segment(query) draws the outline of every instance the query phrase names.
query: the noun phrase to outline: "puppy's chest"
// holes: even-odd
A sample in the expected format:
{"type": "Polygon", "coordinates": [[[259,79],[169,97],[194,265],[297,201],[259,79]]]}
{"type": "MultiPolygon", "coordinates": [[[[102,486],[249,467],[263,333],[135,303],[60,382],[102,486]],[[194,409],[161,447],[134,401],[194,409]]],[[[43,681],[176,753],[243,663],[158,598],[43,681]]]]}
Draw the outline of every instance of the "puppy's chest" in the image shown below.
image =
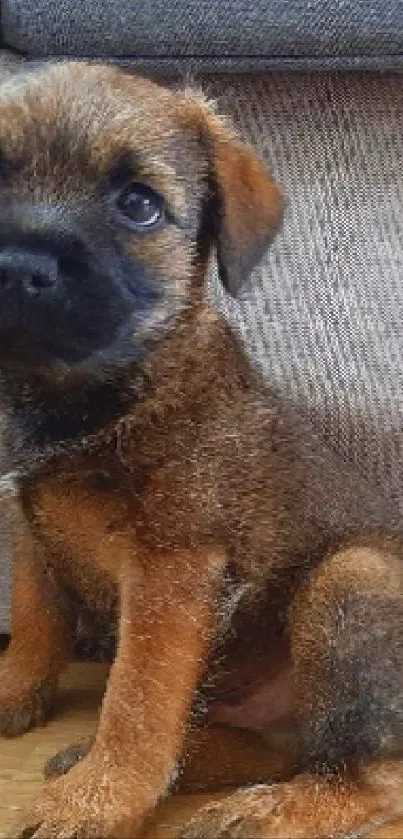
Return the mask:
{"type": "Polygon", "coordinates": [[[136,563],[136,544],[134,528],[135,511],[127,496],[101,471],[85,479],[68,475],[46,476],[23,491],[23,501],[26,513],[38,537],[45,547],[47,555],[65,583],[78,591],[86,601],[97,605],[100,597],[108,596],[109,590],[115,588],[123,562],[136,563]]]}

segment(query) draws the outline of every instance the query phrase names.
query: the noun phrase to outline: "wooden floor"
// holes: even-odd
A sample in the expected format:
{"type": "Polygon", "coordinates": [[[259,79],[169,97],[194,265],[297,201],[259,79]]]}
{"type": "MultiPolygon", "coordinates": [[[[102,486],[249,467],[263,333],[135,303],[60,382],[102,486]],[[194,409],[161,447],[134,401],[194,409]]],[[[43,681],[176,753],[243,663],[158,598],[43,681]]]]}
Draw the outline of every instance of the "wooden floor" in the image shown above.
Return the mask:
{"type": "MultiPolygon", "coordinates": [[[[43,728],[31,732],[19,738],[0,741],[0,839],[13,836],[13,829],[21,823],[23,812],[38,793],[43,783],[42,773],[44,762],[57,751],[95,730],[99,705],[105,678],[105,667],[97,664],[75,664],[68,672],[62,681],[59,711],[56,718],[43,728]]],[[[176,839],[181,828],[199,806],[211,799],[219,799],[220,795],[174,795],[161,805],[147,827],[144,839],[176,839]]],[[[403,820],[380,830],[372,835],[378,839],[403,839],[403,820]]]]}

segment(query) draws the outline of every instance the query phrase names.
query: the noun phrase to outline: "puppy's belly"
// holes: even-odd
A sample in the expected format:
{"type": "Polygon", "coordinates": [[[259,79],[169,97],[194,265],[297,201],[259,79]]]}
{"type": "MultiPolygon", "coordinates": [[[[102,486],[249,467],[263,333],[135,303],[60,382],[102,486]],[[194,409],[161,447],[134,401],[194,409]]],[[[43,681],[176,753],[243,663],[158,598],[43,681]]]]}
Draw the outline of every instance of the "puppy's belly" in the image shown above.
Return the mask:
{"type": "Polygon", "coordinates": [[[234,727],[245,728],[264,732],[274,726],[288,727],[292,724],[295,701],[294,683],[292,666],[287,664],[275,675],[270,674],[265,682],[259,679],[259,683],[250,685],[237,691],[233,691],[228,695],[223,695],[215,700],[209,708],[209,720],[213,723],[220,723],[234,727]]]}

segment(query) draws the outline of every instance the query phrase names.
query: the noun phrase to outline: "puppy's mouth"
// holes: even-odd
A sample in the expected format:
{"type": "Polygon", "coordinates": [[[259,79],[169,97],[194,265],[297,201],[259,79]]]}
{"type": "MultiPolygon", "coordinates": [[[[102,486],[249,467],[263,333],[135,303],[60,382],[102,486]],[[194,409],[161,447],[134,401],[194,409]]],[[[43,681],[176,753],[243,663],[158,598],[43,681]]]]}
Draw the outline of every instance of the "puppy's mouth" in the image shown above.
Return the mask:
{"type": "Polygon", "coordinates": [[[65,311],[63,307],[59,309],[46,306],[42,308],[22,305],[15,314],[9,310],[0,315],[0,367],[35,369],[53,369],[66,370],[97,358],[100,363],[109,356],[113,355],[117,346],[128,353],[131,343],[133,325],[129,316],[120,322],[113,319],[106,323],[94,313],[88,313],[88,322],[78,313],[65,311]]]}
{"type": "Polygon", "coordinates": [[[102,364],[113,357],[116,346],[126,346],[128,350],[131,344],[132,329],[129,324],[125,324],[111,335],[110,340],[105,346],[97,335],[91,340],[92,335],[88,332],[84,335],[65,334],[62,330],[50,329],[44,334],[39,334],[35,329],[31,330],[22,316],[18,333],[14,327],[0,329],[0,368],[35,370],[67,372],[71,369],[90,362],[102,364]]]}

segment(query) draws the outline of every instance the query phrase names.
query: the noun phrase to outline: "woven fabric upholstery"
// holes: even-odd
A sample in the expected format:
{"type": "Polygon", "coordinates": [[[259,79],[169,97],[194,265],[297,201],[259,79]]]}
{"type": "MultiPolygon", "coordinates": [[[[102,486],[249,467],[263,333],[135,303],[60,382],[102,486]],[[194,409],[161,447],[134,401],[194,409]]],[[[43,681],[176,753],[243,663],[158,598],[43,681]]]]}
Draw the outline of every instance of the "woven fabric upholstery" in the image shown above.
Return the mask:
{"type": "Polygon", "coordinates": [[[179,72],[197,68],[208,72],[231,69],[241,71],[290,65],[363,66],[395,67],[403,65],[403,6],[399,0],[264,0],[153,0],[63,0],[2,0],[2,25],[5,44],[35,56],[46,56],[51,54],[123,57],[130,58],[138,68],[146,68],[161,72],[172,70],[179,72]]]}

